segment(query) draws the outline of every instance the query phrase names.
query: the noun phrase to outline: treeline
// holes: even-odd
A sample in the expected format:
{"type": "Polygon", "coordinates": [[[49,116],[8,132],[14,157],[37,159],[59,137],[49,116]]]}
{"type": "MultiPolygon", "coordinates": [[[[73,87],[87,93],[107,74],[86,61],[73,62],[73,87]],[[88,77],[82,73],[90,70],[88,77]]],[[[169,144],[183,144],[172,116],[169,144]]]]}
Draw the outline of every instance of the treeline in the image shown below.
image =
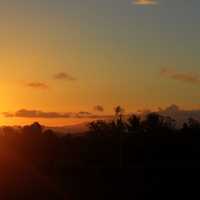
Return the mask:
{"type": "MultiPolygon", "coordinates": [[[[181,128],[177,128],[175,120],[169,117],[160,116],[156,113],[151,113],[144,117],[134,115],[127,117],[123,115],[123,110],[119,106],[116,110],[113,120],[106,121],[102,120],[98,120],[90,123],[88,132],[81,136],[67,134],[62,136],[57,134],[51,130],[47,130],[38,123],[35,123],[17,130],[11,127],[4,127],[3,133],[0,137],[0,192],[1,199],[104,199],[113,199],[119,197],[120,193],[124,199],[133,198],[138,199],[142,199],[145,193],[151,194],[152,190],[152,178],[160,176],[158,169],[192,167],[200,166],[200,123],[194,119],[188,119],[181,128]],[[131,185],[125,183],[126,187],[122,191],[123,185],[120,178],[124,179],[124,182],[131,181],[131,185]],[[149,172],[145,179],[145,171],[149,172]]],[[[159,182],[158,178],[154,180],[159,182]]]]}
{"type": "MultiPolygon", "coordinates": [[[[47,130],[38,123],[34,123],[31,125],[22,127],[21,129],[15,129],[11,127],[3,127],[3,133],[0,137],[0,143],[2,147],[8,149],[9,153],[13,148],[13,152],[23,156],[26,160],[30,160],[36,165],[48,171],[56,170],[60,171],[60,168],[75,167],[87,167],[91,168],[106,167],[112,167],[117,168],[139,166],[144,165],[144,160],[152,159],[152,157],[158,157],[158,159],[177,159],[185,159],[187,155],[191,153],[191,149],[197,152],[200,151],[200,143],[199,139],[200,133],[200,122],[191,118],[186,121],[181,128],[177,128],[175,120],[170,117],[162,116],[156,113],[150,113],[145,117],[141,117],[136,115],[132,115],[127,118],[123,114],[123,109],[118,107],[112,120],[100,120],[94,121],[88,124],[90,130],[81,136],[75,134],[71,135],[66,133],[61,135],[51,130],[47,130]],[[185,150],[188,152],[184,154],[185,150]]],[[[190,158],[194,159],[194,154],[190,158]]]]}

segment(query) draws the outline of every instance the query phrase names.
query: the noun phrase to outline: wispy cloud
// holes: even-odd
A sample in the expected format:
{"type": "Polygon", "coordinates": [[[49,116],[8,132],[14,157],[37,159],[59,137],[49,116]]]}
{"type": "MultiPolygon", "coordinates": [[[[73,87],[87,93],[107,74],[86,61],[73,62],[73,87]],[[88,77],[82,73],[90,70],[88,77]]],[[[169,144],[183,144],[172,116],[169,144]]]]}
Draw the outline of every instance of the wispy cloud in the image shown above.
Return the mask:
{"type": "Polygon", "coordinates": [[[94,105],[94,110],[98,112],[103,112],[104,111],[104,107],[100,105],[96,105],[95,107],[94,105]]]}
{"type": "Polygon", "coordinates": [[[61,73],[57,73],[53,75],[53,78],[57,80],[62,80],[75,81],[76,79],[76,78],[72,76],[67,73],[63,72],[59,72],[61,73]]]}
{"type": "Polygon", "coordinates": [[[136,5],[155,5],[159,3],[155,0],[135,0],[132,2],[136,5]]]}
{"type": "Polygon", "coordinates": [[[63,114],[55,112],[45,112],[38,110],[31,110],[25,109],[21,109],[13,113],[9,112],[7,112],[1,113],[6,117],[14,117],[31,118],[68,118],[70,115],[70,113],[63,113],[63,114]]]}
{"type": "Polygon", "coordinates": [[[163,68],[160,72],[160,74],[165,77],[166,77],[179,81],[193,84],[198,85],[200,84],[200,75],[191,73],[181,72],[174,70],[166,68],[163,68]]]}
{"type": "Polygon", "coordinates": [[[3,116],[8,118],[12,117],[23,118],[45,118],[49,119],[60,118],[94,118],[102,118],[105,116],[99,116],[89,112],[85,111],[81,111],[77,113],[73,112],[66,112],[62,113],[58,112],[47,112],[39,110],[19,109],[21,110],[19,110],[15,112],[3,112],[2,114],[3,116]]]}
{"type": "Polygon", "coordinates": [[[42,82],[31,82],[24,84],[28,87],[36,89],[47,89],[50,87],[48,85],[42,82]]]}

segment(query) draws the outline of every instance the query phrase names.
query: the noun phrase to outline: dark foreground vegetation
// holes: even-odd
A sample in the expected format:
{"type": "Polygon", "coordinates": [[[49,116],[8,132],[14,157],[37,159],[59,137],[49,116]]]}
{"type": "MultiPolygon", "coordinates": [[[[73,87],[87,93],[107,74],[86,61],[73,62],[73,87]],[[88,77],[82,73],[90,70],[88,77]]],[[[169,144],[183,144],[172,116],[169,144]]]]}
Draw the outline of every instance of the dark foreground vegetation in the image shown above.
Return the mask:
{"type": "Polygon", "coordinates": [[[90,124],[90,131],[83,136],[69,135],[59,136],[51,130],[43,130],[39,124],[35,123],[30,126],[26,126],[17,131],[10,127],[4,127],[4,133],[0,138],[0,199],[6,200],[19,199],[62,199],[71,200],[88,199],[86,200],[111,199],[148,199],[158,197],[158,199],[171,198],[172,191],[178,194],[177,199],[180,199],[180,193],[186,195],[188,190],[188,186],[195,180],[196,172],[200,166],[200,123],[194,119],[190,119],[179,129],[176,128],[176,122],[169,117],[165,117],[152,113],[147,116],[143,119],[134,115],[124,120],[120,109],[117,109],[115,118],[111,121],[107,122],[103,121],[97,121],[90,124]],[[189,168],[190,174],[187,173],[189,168]]]}

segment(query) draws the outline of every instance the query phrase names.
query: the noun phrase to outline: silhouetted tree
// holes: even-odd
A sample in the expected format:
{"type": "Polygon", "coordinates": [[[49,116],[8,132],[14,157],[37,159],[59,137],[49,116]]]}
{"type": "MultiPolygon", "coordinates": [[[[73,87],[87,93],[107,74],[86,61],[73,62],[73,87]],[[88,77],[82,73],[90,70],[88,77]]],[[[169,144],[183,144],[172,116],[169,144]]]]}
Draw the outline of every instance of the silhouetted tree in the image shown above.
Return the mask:
{"type": "Polygon", "coordinates": [[[195,130],[196,130],[200,129],[200,122],[197,120],[193,118],[189,118],[188,121],[188,128],[195,130]]]}
{"type": "Polygon", "coordinates": [[[123,132],[125,128],[125,124],[123,120],[123,115],[125,111],[121,106],[118,106],[114,108],[115,114],[115,127],[117,132],[123,132]]]}
{"type": "Polygon", "coordinates": [[[185,122],[184,122],[181,130],[184,132],[187,132],[189,128],[188,124],[185,122]]]}
{"type": "Polygon", "coordinates": [[[146,130],[155,130],[161,128],[163,125],[163,117],[156,113],[151,113],[147,115],[145,120],[143,121],[143,125],[146,130]]]}
{"type": "Polygon", "coordinates": [[[176,129],[176,120],[175,120],[172,118],[168,116],[167,117],[163,117],[163,129],[170,130],[172,131],[176,129]]]}
{"type": "Polygon", "coordinates": [[[11,137],[16,135],[17,134],[15,129],[9,126],[5,126],[7,127],[3,127],[3,131],[4,135],[11,137]]]}
{"type": "Polygon", "coordinates": [[[34,123],[29,126],[24,126],[22,130],[22,133],[25,134],[34,135],[32,136],[36,135],[35,136],[43,134],[42,133],[42,126],[37,122],[34,123]]]}
{"type": "Polygon", "coordinates": [[[118,106],[114,108],[115,114],[115,118],[118,119],[122,119],[122,116],[124,112],[124,109],[120,106],[118,106]]]}
{"type": "MultiPolygon", "coordinates": [[[[164,177],[159,169],[174,168],[179,168],[187,166],[195,167],[200,165],[200,124],[198,120],[190,119],[184,124],[180,131],[176,126],[176,121],[170,117],[162,116],[156,113],[149,114],[145,118],[135,115],[124,117],[124,111],[119,105],[115,110],[115,117],[111,120],[97,120],[89,124],[89,134],[75,135],[59,134],[49,129],[45,129],[38,123],[16,129],[7,126],[3,130],[4,134],[0,135],[0,170],[1,174],[0,185],[0,191],[13,195],[14,198],[2,198],[5,199],[63,199],[67,199],[69,194],[70,199],[105,199],[109,190],[111,199],[113,198],[113,194],[117,196],[116,188],[122,189],[121,183],[130,188],[131,194],[134,193],[136,197],[139,191],[143,191],[144,187],[144,167],[148,168],[148,186],[155,177],[164,177]],[[125,184],[127,181],[119,182],[114,169],[122,168],[128,170],[127,176],[123,180],[131,180],[132,184],[125,184]],[[15,191],[9,192],[10,187],[10,180],[13,180],[12,185],[15,191]],[[111,169],[107,175],[104,170],[107,168],[111,169]],[[134,173],[134,177],[130,177],[130,171],[134,173]],[[86,169],[84,170],[72,170],[75,168],[86,169]],[[16,186],[14,183],[19,176],[16,186]],[[8,182],[8,187],[4,184],[8,182]],[[8,178],[9,181],[3,181],[8,178]],[[108,184],[104,184],[106,180],[108,184]],[[1,187],[4,186],[4,191],[1,187]],[[21,186],[21,191],[18,190],[21,186]],[[80,181],[80,185],[77,185],[80,181]]],[[[163,181],[168,188],[171,183],[163,181]]],[[[154,187],[151,183],[150,190],[154,187]]]]}
{"type": "Polygon", "coordinates": [[[98,136],[105,134],[109,134],[110,130],[111,132],[111,127],[109,123],[105,121],[101,120],[96,120],[98,121],[94,121],[90,123],[89,124],[89,128],[91,132],[97,134],[95,135],[100,135],[98,136]]]}
{"type": "Polygon", "coordinates": [[[139,116],[133,115],[129,117],[127,121],[127,127],[129,132],[134,132],[139,131],[139,130],[141,127],[141,118],[139,116]]]}

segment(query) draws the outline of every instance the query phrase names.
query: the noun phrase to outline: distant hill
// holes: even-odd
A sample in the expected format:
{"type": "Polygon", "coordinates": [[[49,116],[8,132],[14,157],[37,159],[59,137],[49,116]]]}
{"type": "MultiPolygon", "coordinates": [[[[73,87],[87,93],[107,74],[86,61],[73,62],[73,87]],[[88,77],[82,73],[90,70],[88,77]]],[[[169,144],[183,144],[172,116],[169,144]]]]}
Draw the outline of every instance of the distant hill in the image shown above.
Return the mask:
{"type": "MultiPolygon", "coordinates": [[[[44,127],[44,131],[45,130],[49,129],[54,131],[55,133],[60,134],[82,134],[90,129],[88,127],[88,121],[87,123],[85,122],[86,123],[82,123],[71,125],[62,126],[52,127],[44,127]]],[[[1,126],[0,129],[0,135],[3,135],[4,133],[3,129],[6,127],[8,127],[12,128],[18,132],[19,133],[20,133],[20,129],[24,126],[1,126]]]]}
{"type": "Polygon", "coordinates": [[[50,129],[58,133],[67,134],[78,134],[83,133],[89,130],[88,126],[88,122],[86,123],[87,122],[73,125],[69,125],[58,127],[46,127],[46,129],[50,129]]]}

